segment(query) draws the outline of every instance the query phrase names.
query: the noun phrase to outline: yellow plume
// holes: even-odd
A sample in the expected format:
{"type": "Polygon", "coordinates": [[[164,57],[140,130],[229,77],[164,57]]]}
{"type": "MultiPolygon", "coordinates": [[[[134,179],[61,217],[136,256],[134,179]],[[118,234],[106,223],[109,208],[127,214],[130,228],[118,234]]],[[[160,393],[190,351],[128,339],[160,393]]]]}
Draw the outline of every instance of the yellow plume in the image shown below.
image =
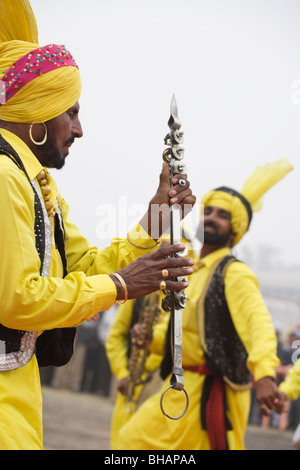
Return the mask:
{"type": "Polygon", "coordinates": [[[241,190],[241,194],[247,199],[251,206],[253,211],[259,211],[262,207],[262,197],[265,193],[285,176],[289,172],[294,168],[285,157],[276,162],[267,164],[263,166],[258,167],[252,175],[246,182],[241,190]]]}
{"type": "Polygon", "coordinates": [[[36,44],[38,44],[38,30],[36,20],[29,1],[27,0],[0,0],[0,42],[6,42],[14,40],[18,40],[36,44]]]}

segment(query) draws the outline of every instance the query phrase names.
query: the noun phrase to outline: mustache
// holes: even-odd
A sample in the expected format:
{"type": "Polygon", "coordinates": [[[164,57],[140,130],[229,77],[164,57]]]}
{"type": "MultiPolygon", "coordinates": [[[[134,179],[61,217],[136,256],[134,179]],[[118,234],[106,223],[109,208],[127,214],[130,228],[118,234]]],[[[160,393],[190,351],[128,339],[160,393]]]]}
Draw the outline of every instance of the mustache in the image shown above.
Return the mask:
{"type": "Polygon", "coordinates": [[[217,230],[218,230],[218,227],[216,223],[212,221],[208,221],[204,223],[204,228],[207,227],[211,227],[217,230]]]}
{"type": "Polygon", "coordinates": [[[68,139],[65,143],[65,145],[69,145],[74,143],[75,139],[76,138],[72,137],[68,139]]]}

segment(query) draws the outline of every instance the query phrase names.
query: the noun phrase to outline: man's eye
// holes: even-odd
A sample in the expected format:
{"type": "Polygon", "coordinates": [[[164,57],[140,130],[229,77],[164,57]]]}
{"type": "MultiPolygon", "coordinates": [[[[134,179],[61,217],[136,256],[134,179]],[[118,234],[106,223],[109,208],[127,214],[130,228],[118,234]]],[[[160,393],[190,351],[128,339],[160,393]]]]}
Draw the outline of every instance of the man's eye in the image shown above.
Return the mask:
{"type": "Polygon", "coordinates": [[[74,119],[78,113],[78,111],[74,109],[73,110],[69,110],[68,113],[70,117],[70,118],[74,119]]]}
{"type": "Polygon", "coordinates": [[[222,219],[229,220],[231,219],[231,216],[229,214],[221,213],[220,216],[222,219]]]}

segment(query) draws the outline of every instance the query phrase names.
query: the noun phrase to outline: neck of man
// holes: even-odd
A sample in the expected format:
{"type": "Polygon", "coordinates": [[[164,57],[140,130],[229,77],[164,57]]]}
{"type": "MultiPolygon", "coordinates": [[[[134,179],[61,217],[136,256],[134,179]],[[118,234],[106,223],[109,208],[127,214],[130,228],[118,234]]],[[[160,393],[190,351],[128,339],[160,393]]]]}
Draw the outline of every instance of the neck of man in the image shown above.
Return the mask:
{"type": "Polygon", "coordinates": [[[200,251],[200,258],[203,258],[209,254],[214,252],[223,248],[232,248],[231,241],[223,245],[217,245],[203,244],[200,251]]]}
{"type": "Polygon", "coordinates": [[[30,147],[31,141],[30,143],[29,134],[29,124],[23,123],[19,123],[4,121],[0,121],[0,130],[1,132],[1,128],[5,129],[11,132],[25,142],[28,147],[30,147]]]}
{"type": "Polygon", "coordinates": [[[3,121],[0,120],[0,134],[1,132],[1,128],[7,130],[11,132],[21,139],[29,148],[35,156],[40,162],[43,166],[48,166],[48,165],[44,163],[42,158],[41,157],[40,152],[36,145],[33,144],[29,137],[29,132],[30,124],[26,123],[22,123],[3,121]]]}

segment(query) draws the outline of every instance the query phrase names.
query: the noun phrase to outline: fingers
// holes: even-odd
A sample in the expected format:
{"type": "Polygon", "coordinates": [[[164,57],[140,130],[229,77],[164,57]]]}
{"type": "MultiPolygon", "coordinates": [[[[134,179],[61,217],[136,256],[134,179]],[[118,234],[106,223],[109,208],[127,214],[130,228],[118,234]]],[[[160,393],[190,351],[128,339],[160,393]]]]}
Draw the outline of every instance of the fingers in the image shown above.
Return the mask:
{"type": "Polygon", "coordinates": [[[272,410],[273,410],[278,413],[282,413],[284,407],[285,401],[284,395],[280,392],[276,391],[273,395],[269,396],[265,396],[264,398],[259,401],[259,408],[262,414],[265,415],[269,415],[272,410]]]}
{"type": "MultiPolygon", "coordinates": [[[[150,255],[155,262],[156,268],[160,270],[161,278],[168,278],[183,277],[191,275],[194,271],[192,267],[194,265],[194,261],[192,258],[178,257],[171,256],[184,250],[185,246],[182,244],[176,244],[172,245],[168,245],[160,248],[154,252],[150,255]],[[164,275],[164,271],[166,271],[168,275],[164,275]]],[[[188,283],[184,286],[187,287],[188,283]]]]}
{"type": "Polygon", "coordinates": [[[186,281],[181,281],[177,280],[177,281],[165,280],[166,286],[164,290],[175,291],[180,291],[186,289],[188,286],[188,282],[186,281]]]}
{"type": "Polygon", "coordinates": [[[269,416],[271,411],[265,404],[262,404],[259,409],[260,409],[260,412],[265,416],[269,416]]]}
{"type": "Polygon", "coordinates": [[[276,385],[272,377],[264,377],[256,382],[256,390],[257,400],[260,410],[263,415],[268,415],[273,408],[278,404],[279,398],[279,393],[276,385]]]}
{"type": "Polygon", "coordinates": [[[274,405],[273,407],[276,412],[280,414],[285,410],[287,401],[287,397],[285,393],[281,392],[279,392],[279,397],[274,399],[274,405]]]}
{"type": "Polygon", "coordinates": [[[281,414],[282,413],[284,408],[285,402],[280,400],[279,398],[275,398],[274,400],[270,399],[265,401],[265,403],[260,404],[259,408],[261,412],[264,416],[269,416],[272,410],[274,410],[276,413],[281,414]]]}
{"type": "Polygon", "coordinates": [[[177,174],[175,175],[174,175],[171,181],[174,186],[178,184],[179,184],[180,179],[181,180],[185,180],[187,185],[188,184],[190,183],[187,180],[187,175],[185,174],[177,174]]]}
{"type": "Polygon", "coordinates": [[[170,189],[169,194],[171,204],[189,204],[194,205],[196,201],[196,197],[193,194],[190,188],[190,184],[187,179],[187,175],[177,175],[172,179],[173,187],[170,189]]]}
{"type": "Polygon", "coordinates": [[[263,401],[260,404],[260,408],[261,410],[265,410],[267,407],[268,411],[269,411],[273,410],[276,405],[277,402],[275,401],[278,399],[271,397],[265,397],[263,401]]]}
{"type": "Polygon", "coordinates": [[[159,182],[160,186],[163,186],[170,187],[170,174],[169,165],[165,162],[163,162],[162,169],[162,170],[159,177],[159,182]]]}
{"type": "Polygon", "coordinates": [[[189,276],[194,272],[193,268],[187,267],[182,267],[178,268],[172,268],[161,270],[163,271],[167,271],[167,275],[164,275],[162,274],[163,279],[166,281],[167,279],[171,279],[177,277],[184,277],[189,276]]]}
{"type": "MultiPolygon", "coordinates": [[[[149,254],[143,255],[118,272],[126,284],[128,299],[140,297],[159,290],[174,290],[178,291],[183,290],[188,287],[188,283],[185,278],[193,273],[194,260],[183,256],[173,256],[177,253],[179,253],[185,249],[185,245],[181,243],[164,246],[149,254]],[[162,287],[161,282],[165,282],[162,287]]],[[[118,298],[123,299],[125,294],[121,291],[118,298]]],[[[115,283],[114,276],[112,276],[115,283]]]]}
{"type": "Polygon", "coordinates": [[[189,188],[190,187],[190,183],[187,179],[187,175],[178,175],[172,179],[173,187],[170,189],[169,194],[170,196],[174,196],[175,194],[179,194],[183,192],[189,188]]]}
{"type": "Polygon", "coordinates": [[[162,246],[154,252],[148,256],[153,258],[151,259],[161,259],[166,258],[177,253],[181,252],[185,250],[185,245],[181,243],[177,244],[169,245],[166,245],[162,246]]]}

